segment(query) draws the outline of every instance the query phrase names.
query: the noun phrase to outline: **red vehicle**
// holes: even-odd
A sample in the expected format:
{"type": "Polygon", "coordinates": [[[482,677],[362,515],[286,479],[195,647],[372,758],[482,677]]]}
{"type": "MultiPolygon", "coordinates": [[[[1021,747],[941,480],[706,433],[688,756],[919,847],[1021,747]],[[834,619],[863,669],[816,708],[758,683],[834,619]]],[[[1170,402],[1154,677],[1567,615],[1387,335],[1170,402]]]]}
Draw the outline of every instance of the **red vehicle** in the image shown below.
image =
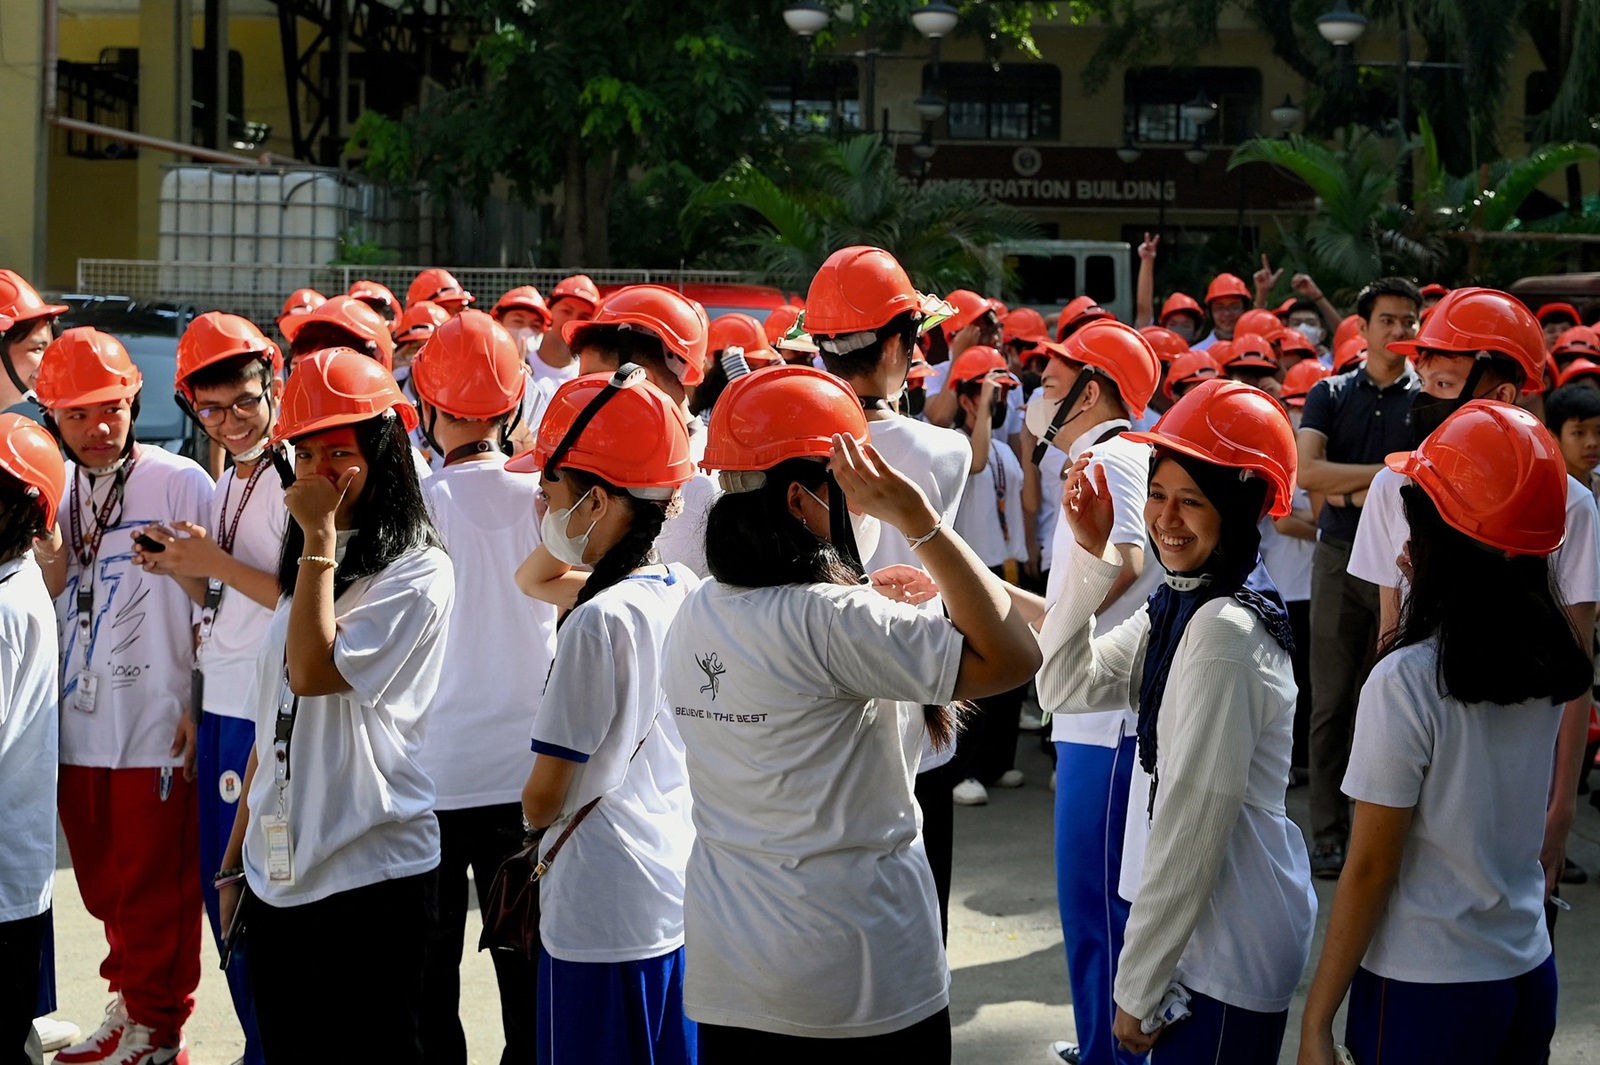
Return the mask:
{"type": "MultiPolygon", "coordinates": [[[[791,302],[800,303],[798,299],[790,300],[776,287],[738,283],[681,283],[659,282],[702,304],[711,320],[732,312],[745,313],[763,322],[773,309],[791,302]]],[[[603,297],[625,286],[616,284],[598,286],[603,297]]]]}

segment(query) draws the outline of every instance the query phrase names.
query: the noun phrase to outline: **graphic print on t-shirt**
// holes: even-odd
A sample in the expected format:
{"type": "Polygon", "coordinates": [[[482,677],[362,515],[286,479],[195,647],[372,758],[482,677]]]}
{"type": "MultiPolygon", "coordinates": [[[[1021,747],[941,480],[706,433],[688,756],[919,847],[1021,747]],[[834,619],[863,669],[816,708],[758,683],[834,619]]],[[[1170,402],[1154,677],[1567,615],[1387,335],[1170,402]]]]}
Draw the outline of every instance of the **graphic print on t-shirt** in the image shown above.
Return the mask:
{"type": "MultiPolygon", "coordinates": [[[[115,554],[103,554],[94,561],[95,577],[92,583],[94,611],[86,648],[82,646],[77,616],[77,594],[82,574],[70,575],[64,598],[71,608],[61,631],[63,642],[63,702],[77,690],[82,670],[88,668],[102,639],[112,640],[110,675],[99,679],[117,690],[133,687],[151,664],[126,661],[140,637],[147,612],[143,606],[151,591],[142,570],[129,565],[134,555],[128,551],[115,554]]],[[[121,521],[107,530],[102,540],[102,553],[110,542],[117,542],[116,534],[156,522],[155,517],[121,521]]]]}
{"type": "Polygon", "coordinates": [[[700,688],[701,693],[709,693],[714,702],[720,687],[720,678],[726,671],[725,667],[720,663],[718,653],[714,651],[706,655],[696,655],[696,661],[702,671],[706,674],[708,682],[700,688]]]}

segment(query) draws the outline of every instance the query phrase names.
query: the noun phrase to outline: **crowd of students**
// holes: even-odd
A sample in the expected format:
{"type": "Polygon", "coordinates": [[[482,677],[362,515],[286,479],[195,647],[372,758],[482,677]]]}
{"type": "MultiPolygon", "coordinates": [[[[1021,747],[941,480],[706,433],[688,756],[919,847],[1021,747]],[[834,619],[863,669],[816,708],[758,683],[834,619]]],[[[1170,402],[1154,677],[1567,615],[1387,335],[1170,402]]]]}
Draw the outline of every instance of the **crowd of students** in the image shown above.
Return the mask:
{"type": "Polygon", "coordinates": [[[0,407],[35,400],[38,416],[0,415],[0,792],[13,830],[0,845],[0,1061],[25,1061],[34,1018],[54,1009],[50,911],[58,817],[85,907],[105,926],[110,1003],[100,1026],[56,1055],[63,1065],[181,1063],[207,923],[253,1063],[344,1061],[351,1048],[309,1020],[335,1002],[361,1018],[360,1053],[395,1062],[465,1063],[459,968],[471,877],[481,911],[500,863],[545,833],[533,954],[494,950],[507,1062],[728,1062],[821,1051],[848,1061],[951,1059],[947,931],[954,809],[1024,782],[1014,763],[1025,706],[1049,716],[1058,896],[1077,1036],[1049,1053],[1071,1063],[1277,1062],[1316,923],[1315,876],[1341,877],[1298,1039],[1303,1065],[1337,1061],[1333,1017],[1349,998],[1343,1042],[1354,1059],[1544,1061],[1555,1026],[1554,903],[1585,766],[1600,585],[1600,338],[1565,304],[1534,313],[1505,293],[1374,280],[1344,318],[1304,274],[1287,304],[1264,306],[1279,274],[1219,275],[1201,300],[1173,292],[1156,311],[1154,239],[1144,243],[1134,324],[1080,296],[1050,321],[967,290],[928,296],[883,249],[845,247],[822,264],[800,307],[718,318],[664,286],[513,288],[487,314],[446,270],[423,271],[401,301],[380,284],[289,295],[273,339],[244,317],[207,312],[179,340],[175,393],[226,466],[220,476],[134,437],[144,379],[114,336],[55,324],[66,311],[0,270],[0,407]],[[1312,845],[1286,815],[1286,789],[1309,779],[1312,845]]]}

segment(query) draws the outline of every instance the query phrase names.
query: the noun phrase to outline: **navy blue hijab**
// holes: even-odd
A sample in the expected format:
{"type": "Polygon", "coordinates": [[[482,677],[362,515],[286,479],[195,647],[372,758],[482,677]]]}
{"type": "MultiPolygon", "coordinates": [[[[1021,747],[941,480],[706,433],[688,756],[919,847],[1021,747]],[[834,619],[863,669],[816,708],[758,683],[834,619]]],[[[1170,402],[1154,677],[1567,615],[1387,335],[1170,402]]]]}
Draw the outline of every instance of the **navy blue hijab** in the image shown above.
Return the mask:
{"type": "MultiPolygon", "coordinates": [[[[1157,723],[1175,651],[1191,618],[1206,602],[1230,596],[1258,614],[1272,638],[1287,652],[1293,653],[1293,641],[1285,603],[1261,560],[1259,519],[1268,484],[1258,476],[1242,480],[1238,469],[1218,466],[1158,448],[1152,458],[1151,473],[1163,459],[1170,458],[1185,470],[1222,517],[1219,545],[1200,570],[1172,574],[1184,591],[1165,580],[1148,599],[1150,629],[1140,685],[1137,736],[1139,763],[1151,777],[1150,813],[1153,807],[1157,781],[1157,723]]],[[[1159,551],[1152,540],[1151,550],[1159,561],[1159,551]]]]}

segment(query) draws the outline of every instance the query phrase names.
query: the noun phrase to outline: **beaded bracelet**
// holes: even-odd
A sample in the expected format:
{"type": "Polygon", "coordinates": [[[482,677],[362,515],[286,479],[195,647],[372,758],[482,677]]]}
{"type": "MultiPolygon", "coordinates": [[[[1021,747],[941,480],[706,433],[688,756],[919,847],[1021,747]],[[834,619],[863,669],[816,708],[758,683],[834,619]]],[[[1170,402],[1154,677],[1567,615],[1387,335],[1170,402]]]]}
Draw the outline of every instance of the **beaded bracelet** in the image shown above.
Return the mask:
{"type": "Polygon", "coordinates": [[[299,557],[297,564],[303,564],[309,562],[321,563],[333,568],[337,568],[338,564],[337,560],[331,557],[318,555],[304,555],[299,557]]]}

